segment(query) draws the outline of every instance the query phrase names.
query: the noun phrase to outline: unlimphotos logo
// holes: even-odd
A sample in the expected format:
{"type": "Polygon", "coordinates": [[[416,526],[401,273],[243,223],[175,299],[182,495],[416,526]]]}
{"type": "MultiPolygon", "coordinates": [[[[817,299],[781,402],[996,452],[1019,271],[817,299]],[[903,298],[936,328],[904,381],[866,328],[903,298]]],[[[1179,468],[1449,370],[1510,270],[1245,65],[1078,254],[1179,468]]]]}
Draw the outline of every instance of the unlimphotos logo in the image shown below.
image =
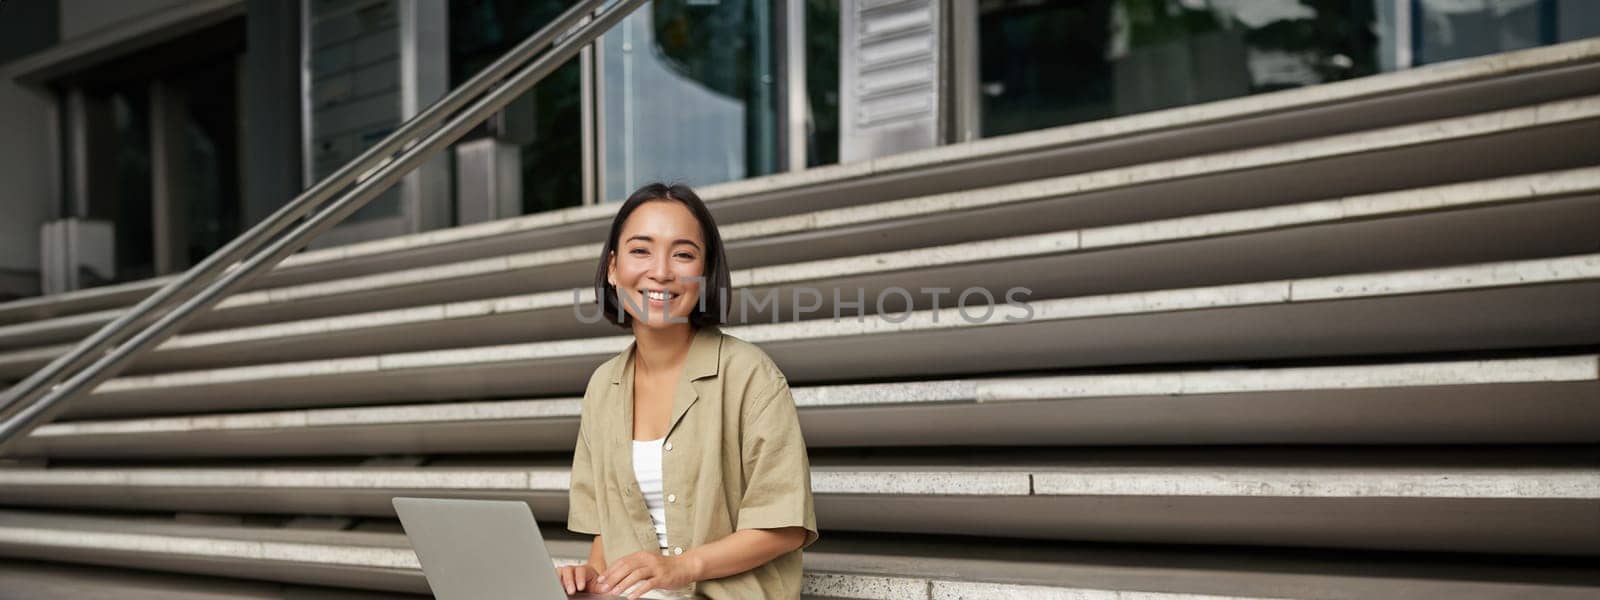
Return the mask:
{"type": "MultiPolygon", "coordinates": [[[[1026,322],[1033,318],[1033,307],[1026,300],[1033,290],[1019,286],[1007,288],[999,297],[1004,299],[1005,314],[1000,314],[996,293],[985,287],[970,287],[957,291],[947,287],[920,287],[915,291],[899,286],[889,286],[870,294],[866,288],[820,288],[804,286],[787,286],[737,291],[719,290],[722,322],[751,324],[764,322],[801,321],[827,315],[834,321],[852,318],[860,322],[875,318],[892,323],[903,323],[922,311],[935,323],[953,301],[956,314],[968,324],[988,323],[997,317],[1008,323],[1026,322]],[[876,311],[867,313],[869,305],[876,311]]],[[[620,324],[626,314],[636,315],[647,323],[656,318],[668,323],[684,323],[688,318],[667,314],[666,309],[652,309],[649,302],[634,294],[623,294],[618,288],[610,287],[611,305],[617,307],[616,318],[620,324]]],[[[592,289],[573,288],[573,307],[576,320],[586,325],[606,320],[605,312],[592,289]]],[[[708,312],[707,294],[699,294],[696,300],[698,313],[708,312]]],[[[684,278],[690,283],[704,283],[704,277],[684,278]]]]}

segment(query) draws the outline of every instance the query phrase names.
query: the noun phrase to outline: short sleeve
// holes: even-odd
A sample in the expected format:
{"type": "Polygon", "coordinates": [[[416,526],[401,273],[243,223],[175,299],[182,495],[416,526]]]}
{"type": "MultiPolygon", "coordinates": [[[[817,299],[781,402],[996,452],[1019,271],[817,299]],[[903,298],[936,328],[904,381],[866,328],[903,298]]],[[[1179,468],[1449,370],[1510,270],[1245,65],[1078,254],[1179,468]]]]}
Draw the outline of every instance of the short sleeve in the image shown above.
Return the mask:
{"type": "Polygon", "coordinates": [[[818,537],[813,507],[809,463],[794,400],[785,378],[779,373],[767,386],[766,390],[755,397],[745,423],[742,445],[746,487],[739,507],[736,529],[772,529],[798,526],[807,529],[807,536],[802,548],[811,545],[818,537]]]}
{"type": "Polygon", "coordinates": [[[600,535],[600,527],[595,489],[596,476],[591,461],[590,451],[584,427],[580,424],[570,476],[569,495],[569,512],[567,520],[567,527],[570,531],[593,535],[600,535]]]}

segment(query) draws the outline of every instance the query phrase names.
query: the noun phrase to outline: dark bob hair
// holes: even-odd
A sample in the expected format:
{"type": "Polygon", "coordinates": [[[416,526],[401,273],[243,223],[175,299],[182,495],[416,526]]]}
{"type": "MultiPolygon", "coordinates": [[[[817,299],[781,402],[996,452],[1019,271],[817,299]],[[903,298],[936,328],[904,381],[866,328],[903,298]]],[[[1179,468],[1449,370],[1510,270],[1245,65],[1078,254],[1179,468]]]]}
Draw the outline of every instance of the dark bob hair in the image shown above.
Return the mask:
{"type": "Polygon", "coordinates": [[[706,247],[704,251],[705,266],[700,291],[701,296],[688,320],[695,327],[723,324],[726,313],[724,304],[731,298],[732,287],[722,239],[711,214],[697,194],[688,185],[678,184],[669,185],[657,182],[645,185],[632,193],[620,207],[612,223],[601,254],[595,281],[595,292],[605,320],[624,328],[631,328],[631,317],[618,304],[617,290],[608,281],[608,269],[612,254],[617,251],[622,227],[631,213],[646,202],[657,201],[673,201],[683,204],[700,224],[706,247]]]}

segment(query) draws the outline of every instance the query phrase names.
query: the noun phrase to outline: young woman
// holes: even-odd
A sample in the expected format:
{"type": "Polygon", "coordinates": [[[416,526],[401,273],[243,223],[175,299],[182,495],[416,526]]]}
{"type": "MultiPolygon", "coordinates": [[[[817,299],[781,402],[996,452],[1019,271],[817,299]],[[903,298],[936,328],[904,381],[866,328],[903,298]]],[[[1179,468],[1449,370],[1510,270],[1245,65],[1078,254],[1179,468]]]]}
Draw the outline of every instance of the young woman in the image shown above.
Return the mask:
{"type": "Polygon", "coordinates": [[[656,598],[703,597],[713,599],[800,598],[801,550],[817,539],[806,450],[787,380],[762,349],[719,331],[731,290],[723,243],[709,211],[688,186],[650,184],[633,193],[619,209],[604,246],[596,278],[596,291],[605,317],[632,332],[634,343],[594,371],[585,394],[571,477],[568,529],[595,536],[587,564],[559,569],[568,594],[583,591],[656,598]]]}

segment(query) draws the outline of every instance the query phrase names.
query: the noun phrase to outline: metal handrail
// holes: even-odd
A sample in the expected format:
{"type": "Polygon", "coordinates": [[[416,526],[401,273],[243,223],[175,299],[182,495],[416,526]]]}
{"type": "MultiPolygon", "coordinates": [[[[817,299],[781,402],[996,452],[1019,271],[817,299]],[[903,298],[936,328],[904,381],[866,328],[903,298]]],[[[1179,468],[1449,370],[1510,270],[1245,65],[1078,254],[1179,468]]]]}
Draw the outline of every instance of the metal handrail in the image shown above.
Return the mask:
{"type": "Polygon", "coordinates": [[[603,4],[605,0],[582,0],[452,92],[406,122],[394,132],[239,236],[163,287],[27,378],[0,395],[0,416],[11,414],[15,409],[32,402],[47,387],[56,385],[68,373],[77,370],[132,334],[134,325],[154,314],[193,295],[197,284],[209,281],[335,194],[390,158],[393,154],[489,89],[535,56],[560,35],[603,4]]]}
{"type": "Polygon", "coordinates": [[[583,0],[467,82],[406,123],[393,134],[334,173],[168,285],[6,393],[0,411],[10,412],[0,424],[0,448],[64,408],[65,402],[115,376],[134,359],[176,333],[189,320],[243,286],[357,210],[543,79],[646,0],[619,0],[604,9],[607,0],[583,0]],[[105,347],[127,337],[131,325],[152,318],[152,313],[180,300],[181,304],[112,350],[105,347]],[[267,239],[301,217],[307,217],[298,226],[256,253],[267,239]],[[427,131],[486,91],[487,95],[431,133],[427,131]],[[353,182],[355,187],[311,214],[327,196],[353,182]],[[94,362],[63,381],[61,376],[93,357],[94,362]],[[505,79],[501,79],[537,55],[537,59],[505,79]],[[559,38],[554,47],[542,56],[538,51],[559,38]],[[255,253],[237,264],[232,263],[245,253],[255,253]],[[192,285],[203,282],[204,287],[190,294],[192,285]]]}

